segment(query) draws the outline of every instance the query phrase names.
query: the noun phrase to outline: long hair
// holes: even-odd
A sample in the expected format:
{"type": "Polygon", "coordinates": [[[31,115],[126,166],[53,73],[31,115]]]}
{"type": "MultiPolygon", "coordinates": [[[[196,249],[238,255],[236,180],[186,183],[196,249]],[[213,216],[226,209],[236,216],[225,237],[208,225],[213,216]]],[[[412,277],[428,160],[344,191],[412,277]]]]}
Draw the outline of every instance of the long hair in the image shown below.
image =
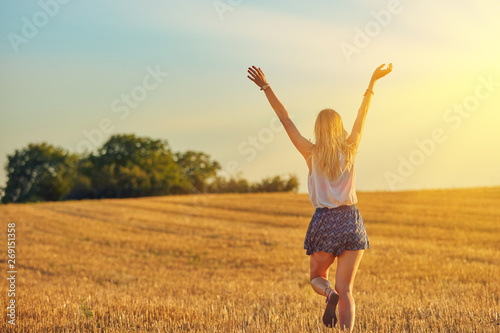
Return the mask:
{"type": "Polygon", "coordinates": [[[313,160],[316,168],[322,173],[327,175],[330,180],[336,180],[343,171],[341,166],[339,152],[341,152],[345,158],[345,169],[350,171],[356,154],[356,148],[354,143],[347,143],[348,136],[343,126],[342,120],[340,116],[336,111],[327,108],[319,112],[315,124],[314,132],[315,136],[315,143],[312,150],[313,160]]]}

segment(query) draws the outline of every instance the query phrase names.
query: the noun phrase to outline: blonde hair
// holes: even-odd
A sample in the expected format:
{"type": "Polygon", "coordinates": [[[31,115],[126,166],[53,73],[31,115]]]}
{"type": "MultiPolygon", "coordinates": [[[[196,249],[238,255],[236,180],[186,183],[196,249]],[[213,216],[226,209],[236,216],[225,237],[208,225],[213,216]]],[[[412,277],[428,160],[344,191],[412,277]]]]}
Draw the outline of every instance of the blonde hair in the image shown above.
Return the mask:
{"type": "Polygon", "coordinates": [[[345,158],[345,169],[350,171],[356,154],[356,147],[354,143],[349,144],[347,141],[348,136],[343,126],[342,120],[340,116],[336,111],[327,108],[319,112],[316,119],[314,131],[315,137],[315,143],[312,150],[312,153],[315,166],[318,171],[327,175],[330,180],[335,180],[342,173],[339,152],[341,152],[345,158]]]}

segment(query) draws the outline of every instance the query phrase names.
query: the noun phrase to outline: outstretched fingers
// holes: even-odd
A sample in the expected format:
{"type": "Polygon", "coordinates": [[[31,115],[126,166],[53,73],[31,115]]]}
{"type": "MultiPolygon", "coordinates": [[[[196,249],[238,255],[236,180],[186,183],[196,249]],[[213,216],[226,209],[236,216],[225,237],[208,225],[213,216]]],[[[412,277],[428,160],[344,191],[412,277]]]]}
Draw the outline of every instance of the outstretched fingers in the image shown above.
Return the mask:
{"type": "Polygon", "coordinates": [[[266,77],[265,76],[261,69],[256,67],[257,66],[252,66],[248,68],[248,72],[249,74],[247,77],[255,83],[260,87],[262,88],[263,85],[267,83],[266,77]]]}
{"type": "Polygon", "coordinates": [[[264,76],[262,71],[260,67],[258,69],[256,66],[252,66],[252,67],[248,69],[253,73],[255,73],[255,75],[264,76]]]}
{"type": "Polygon", "coordinates": [[[249,68],[248,73],[251,74],[246,76],[251,80],[255,82],[256,79],[258,75],[256,74],[258,73],[256,73],[249,68]]]}
{"type": "Polygon", "coordinates": [[[258,75],[258,73],[253,70],[249,68],[248,73],[253,77],[257,77],[258,75]]]}

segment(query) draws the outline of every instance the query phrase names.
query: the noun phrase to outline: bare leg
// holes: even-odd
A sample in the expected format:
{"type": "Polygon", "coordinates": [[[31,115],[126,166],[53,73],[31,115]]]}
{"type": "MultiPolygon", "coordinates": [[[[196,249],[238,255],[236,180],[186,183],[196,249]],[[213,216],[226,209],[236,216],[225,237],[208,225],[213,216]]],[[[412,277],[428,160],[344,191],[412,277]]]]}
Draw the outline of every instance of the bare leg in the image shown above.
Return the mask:
{"type": "Polygon", "coordinates": [[[365,250],[352,251],[344,250],[338,257],[336,276],[335,289],[340,296],[338,304],[339,314],[339,323],[340,329],[348,329],[350,333],[353,329],[355,318],[355,303],[352,294],[352,289],[356,273],[363,254],[365,250]]]}
{"type": "Polygon", "coordinates": [[[330,267],[333,263],[335,258],[333,254],[320,251],[313,253],[310,257],[310,279],[311,285],[314,291],[319,294],[325,296],[327,291],[326,289],[331,288],[330,284],[328,280],[328,271],[330,267]]]}
{"type": "Polygon", "coordinates": [[[339,298],[335,290],[331,286],[328,280],[328,270],[334,261],[335,257],[332,253],[328,253],[320,251],[311,255],[310,262],[310,273],[311,285],[315,292],[319,294],[327,297],[326,306],[322,319],[325,326],[330,327],[334,327],[337,321],[336,310],[339,298]]]}

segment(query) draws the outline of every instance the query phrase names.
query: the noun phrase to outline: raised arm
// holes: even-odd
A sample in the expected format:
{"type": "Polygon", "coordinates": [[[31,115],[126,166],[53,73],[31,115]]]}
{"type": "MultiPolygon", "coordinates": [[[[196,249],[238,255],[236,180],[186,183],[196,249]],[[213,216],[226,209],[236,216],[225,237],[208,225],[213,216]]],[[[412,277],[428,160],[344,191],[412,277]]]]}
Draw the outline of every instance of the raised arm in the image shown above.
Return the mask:
{"type": "Polygon", "coordinates": [[[385,64],[383,64],[376,69],[373,74],[371,78],[367,89],[365,93],[355,121],[350,135],[347,139],[348,143],[354,143],[357,149],[359,145],[361,138],[363,130],[366,117],[371,101],[373,94],[374,86],[377,80],[385,76],[392,71],[392,63],[390,63],[388,67],[384,69],[385,64]]]}
{"type": "Polygon", "coordinates": [[[247,77],[259,86],[265,93],[268,100],[284,127],[289,137],[294,145],[303,156],[307,160],[311,152],[312,147],[312,143],[302,136],[290,118],[288,113],[284,106],[278,99],[274,92],[268,83],[262,70],[254,66],[248,68],[248,73],[251,74],[247,77]]]}

